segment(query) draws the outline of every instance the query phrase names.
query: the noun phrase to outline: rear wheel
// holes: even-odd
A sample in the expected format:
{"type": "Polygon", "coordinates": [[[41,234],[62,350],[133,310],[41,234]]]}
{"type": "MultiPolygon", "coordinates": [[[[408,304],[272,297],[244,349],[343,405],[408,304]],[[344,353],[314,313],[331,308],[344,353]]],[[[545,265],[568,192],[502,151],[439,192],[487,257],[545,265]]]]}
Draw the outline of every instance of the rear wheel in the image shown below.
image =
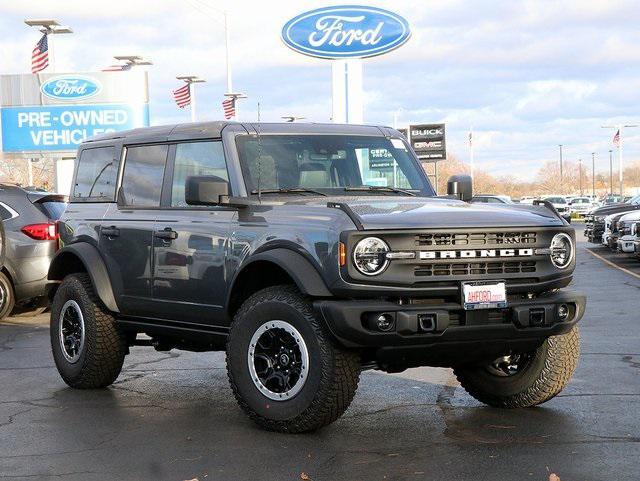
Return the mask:
{"type": "Polygon", "coordinates": [[[461,367],[456,368],[454,372],[462,386],[471,396],[488,405],[503,408],[516,408],[529,407],[541,404],[555,397],[568,383],[577,365],[580,349],[580,345],[578,328],[574,327],[569,333],[547,338],[538,349],[529,353],[520,353],[502,357],[487,364],[461,367]]]}
{"type": "Polygon", "coordinates": [[[112,384],[120,373],[127,349],[126,336],[117,327],[113,316],[102,303],[95,293],[89,276],[83,272],[67,276],[57,290],[51,309],[51,325],[50,332],[52,348],[55,363],[62,378],[71,387],[82,389],[101,388],[112,384]]]}
{"type": "Polygon", "coordinates": [[[0,321],[10,315],[13,310],[15,303],[15,295],[13,287],[11,281],[5,273],[0,271],[0,321]]]}
{"type": "Polygon", "coordinates": [[[261,290],[246,300],[234,318],[227,345],[227,366],[230,383],[239,405],[260,426],[269,430],[291,433],[313,431],[334,421],[346,410],[353,398],[358,384],[360,369],[360,359],[356,353],[342,349],[331,338],[325,326],[315,318],[311,305],[296,289],[290,286],[277,286],[261,290]]]}

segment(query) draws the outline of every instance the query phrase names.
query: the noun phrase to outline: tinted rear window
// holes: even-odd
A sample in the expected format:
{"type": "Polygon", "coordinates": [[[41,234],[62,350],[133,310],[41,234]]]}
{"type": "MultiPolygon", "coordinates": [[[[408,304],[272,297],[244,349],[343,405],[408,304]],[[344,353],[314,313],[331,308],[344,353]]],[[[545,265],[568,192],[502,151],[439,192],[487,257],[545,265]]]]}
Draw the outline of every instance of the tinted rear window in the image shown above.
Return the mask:
{"type": "Polygon", "coordinates": [[[100,148],[86,149],[82,151],[78,163],[76,179],[72,195],[72,200],[92,200],[113,201],[115,197],[115,188],[118,166],[115,157],[115,149],[112,147],[102,147],[100,148]]]}

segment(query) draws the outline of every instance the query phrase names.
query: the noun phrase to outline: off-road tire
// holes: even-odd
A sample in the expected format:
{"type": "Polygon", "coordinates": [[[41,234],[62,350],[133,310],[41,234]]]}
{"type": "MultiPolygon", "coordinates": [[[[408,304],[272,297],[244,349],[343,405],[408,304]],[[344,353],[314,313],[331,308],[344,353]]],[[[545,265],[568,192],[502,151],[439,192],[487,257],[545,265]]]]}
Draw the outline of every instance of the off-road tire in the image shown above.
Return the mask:
{"type": "Polygon", "coordinates": [[[14,308],[15,304],[15,294],[13,286],[11,281],[7,275],[4,272],[0,271],[0,282],[4,295],[2,302],[0,305],[0,320],[2,320],[11,314],[14,308]]]}
{"type": "Polygon", "coordinates": [[[234,316],[227,343],[227,370],[231,387],[238,403],[248,416],[262,428],[272,431],[292,433],[310,432],[327,425],[339,418],[349,406],[357,389],[361,367],[358,353],[341,348],[332,338],[326,326],[315,317],[311,303],[292,286],[282,285],[263,289],[248,298],[234,316]],[[309,350],[309,367],[307,379],[300,392],[292,398],[282,401],[269,399],[257,388],[251,378],[247,359],[250,340],[260,326],[269,320],[283,320],[295,327],[300,333],[309,350]]]}
{"type": "Polygon", "coordinates": [[[522,371],[507,377],[501,377],[490,373],[485,366],[465,366],[454,369],[455,374],[462,387],[473,397],[481,402],[494,407],[503,408],[522,408],[535,406],[548,401],[560,393],[569,381],[577,365],[580,351],[580,341],[578,328],[574,327],[571,331],[563,335],[553,336],[545,340],[541,346],[531,354],[531,359],[529,363],[522,371]]]}
{"type": "Polygon", "coordinates": [[[53,356],[58,370],[64,381],[71,387],[79,389],[89,389],[102,388],[110,385],[115,381],[121,371],[127,349],[126,337],[120,329],[116,326],[114,317],[106,308],[95,293],[89,276],[85,273],[78,273],[66,276],[55,294],[51,309],[51,325],[50,332],[53,356]],[[85,342],[79,360],[72,364],[64,357],[59,337],[59,326],[62,307],[69,299],[77,302],[81,309],[85,325],[85,342]]]}

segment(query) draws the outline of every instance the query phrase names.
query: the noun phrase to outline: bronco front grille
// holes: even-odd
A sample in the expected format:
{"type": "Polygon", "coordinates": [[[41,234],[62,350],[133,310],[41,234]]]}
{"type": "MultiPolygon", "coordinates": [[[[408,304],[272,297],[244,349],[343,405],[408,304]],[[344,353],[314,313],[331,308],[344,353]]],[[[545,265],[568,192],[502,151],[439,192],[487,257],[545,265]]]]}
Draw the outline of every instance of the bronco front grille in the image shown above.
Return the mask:
{"type": "Polygon", "coordinates": [[[494,274],[521,273],[531,273],[536,272],[536,261],[505,261],[503,262],[480,262],[458,263],[438,263],[421,265],[414,268],[414,272],[415,276],[426,277],[449,276],[464,276],[494,274]]]}
{"type": "Polygon", "coordinates": [[[479,246],[490,245],[513,245],[518,244],[527,245],[536,243],[536,232],[499,232],[497,233],[438,233],[420,234],[415,236],[415,245],[420,246],[468,246],[475,245],[479,246]]]}

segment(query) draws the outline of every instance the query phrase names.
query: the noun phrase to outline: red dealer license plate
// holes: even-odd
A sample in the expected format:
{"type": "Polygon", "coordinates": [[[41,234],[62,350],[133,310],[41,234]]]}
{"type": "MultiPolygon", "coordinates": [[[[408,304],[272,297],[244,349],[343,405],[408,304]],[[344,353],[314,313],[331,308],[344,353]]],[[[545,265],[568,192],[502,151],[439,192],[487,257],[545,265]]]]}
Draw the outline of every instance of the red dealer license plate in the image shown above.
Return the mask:
{"type": "Polygon", "coordinates": [[[506,290],[506,285],[504,281],[481,281],[477,282],[462,282],[463,304],[465,310],[485,309],[498,308],[503,308],[507,307],[506,290]]]}

